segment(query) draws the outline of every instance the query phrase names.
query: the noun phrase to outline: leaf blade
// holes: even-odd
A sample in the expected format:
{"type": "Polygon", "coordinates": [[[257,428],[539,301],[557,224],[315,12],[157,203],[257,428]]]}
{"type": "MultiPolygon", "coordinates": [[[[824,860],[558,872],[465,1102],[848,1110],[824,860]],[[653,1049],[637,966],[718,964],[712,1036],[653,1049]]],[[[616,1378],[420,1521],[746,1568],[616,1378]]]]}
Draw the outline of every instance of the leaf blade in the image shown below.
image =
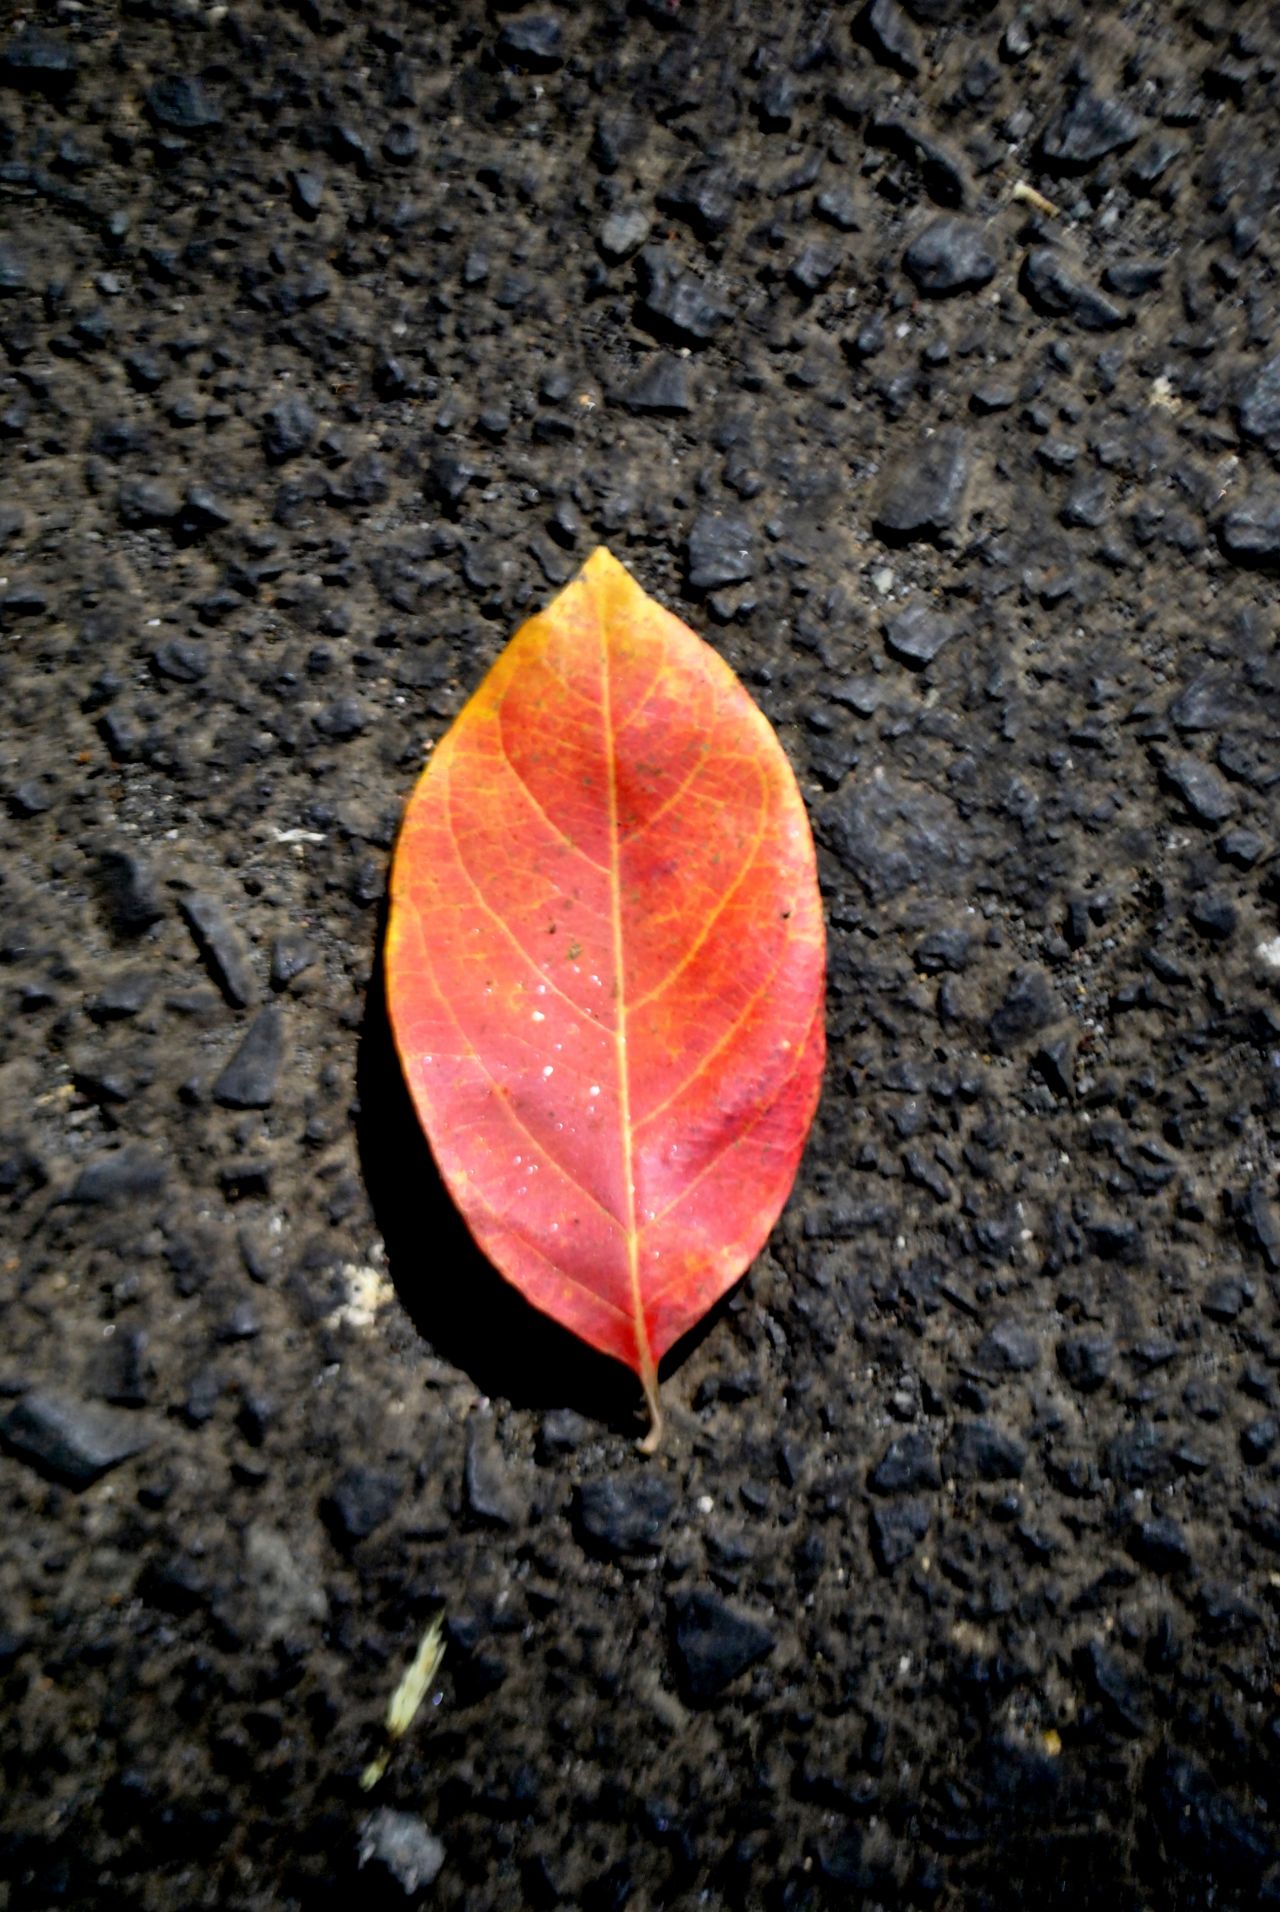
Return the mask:
{"type": "Polygon", "coordinates": [[[637,584],[602,547],[558,597],[518,631],[440,744],[410,799],[395,858],[386,955],[389,1011],[406,1078],[443,1176],[480,1247],[535,1305],[634,1369],[655,1404],[657,1361],[743,1271],[765,1241],[788,1194],[821,1085],[824,940],[812,841],[796,781],[774,732],[725,662],[637,584]]]}

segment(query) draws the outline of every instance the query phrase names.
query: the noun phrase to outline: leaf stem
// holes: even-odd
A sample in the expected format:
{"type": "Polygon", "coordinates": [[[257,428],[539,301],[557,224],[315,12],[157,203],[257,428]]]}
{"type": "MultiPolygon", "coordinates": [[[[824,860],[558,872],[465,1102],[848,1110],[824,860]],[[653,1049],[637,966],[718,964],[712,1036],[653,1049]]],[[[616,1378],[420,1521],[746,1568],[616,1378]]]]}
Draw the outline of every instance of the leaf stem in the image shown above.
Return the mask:
{"type": "Polygon", "coordinates": [[[650,1418],[650,1429],[637,1443],[639,1451],[646,1456],[654,1454],[660,1445],[664,1428],[664,1424],[657,1373],[651,1365],[647,1364],[640,1377],[650,1418]]]}

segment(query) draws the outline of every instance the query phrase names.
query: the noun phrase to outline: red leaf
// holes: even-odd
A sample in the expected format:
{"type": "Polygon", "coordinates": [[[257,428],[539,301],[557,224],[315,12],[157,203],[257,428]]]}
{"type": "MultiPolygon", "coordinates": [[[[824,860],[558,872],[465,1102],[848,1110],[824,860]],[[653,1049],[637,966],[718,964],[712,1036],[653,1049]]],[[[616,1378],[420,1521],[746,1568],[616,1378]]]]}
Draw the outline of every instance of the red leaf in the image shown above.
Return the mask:
{"type": "Polygon", "coordinates": [[[386,962],[391,1026],[413,1098],[443,1177],[480,1247],[533,1304],[640,1375],[658,1436],[657,1362],[738,1278],[764,1244],[790,1190],[819,1091],[824,1055],[824,935],[812,840],[796,780],[773,731],[726,663],[599,548],[570,585],[519,630],[440,744],[410,799],[395,857],[386,962]]]}

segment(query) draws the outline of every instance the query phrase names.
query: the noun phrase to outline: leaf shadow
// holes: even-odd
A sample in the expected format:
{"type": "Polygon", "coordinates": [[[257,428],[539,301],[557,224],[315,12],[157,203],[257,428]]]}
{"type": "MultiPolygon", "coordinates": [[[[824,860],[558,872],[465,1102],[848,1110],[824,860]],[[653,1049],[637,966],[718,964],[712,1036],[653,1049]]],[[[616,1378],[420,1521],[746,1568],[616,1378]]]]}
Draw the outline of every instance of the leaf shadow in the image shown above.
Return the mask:
{"type": "Polygon", "coordinates": [[[532,1410],[568,1406],[626,1435],[644,1431],[638,1384],[625,1367],[594,1350],[525,1301],[477,1248],[441,1177],[418,1120],[395,1049],[388,1016],[381,956],[388,908],[384,900],[377,929],[378,958],[367,996],[358,1044],[356,1134],[365,1185],[386,1250],[392,1283],[414,1326],[435,1354],[468,1375],[483,1393],[532,1410]]]}

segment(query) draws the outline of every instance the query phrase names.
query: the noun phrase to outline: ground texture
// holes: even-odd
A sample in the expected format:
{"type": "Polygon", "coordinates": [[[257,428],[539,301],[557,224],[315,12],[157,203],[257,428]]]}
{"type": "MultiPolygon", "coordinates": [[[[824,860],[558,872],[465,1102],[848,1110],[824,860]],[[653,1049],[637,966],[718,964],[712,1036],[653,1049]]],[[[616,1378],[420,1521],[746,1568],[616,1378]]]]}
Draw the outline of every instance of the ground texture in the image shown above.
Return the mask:
{"type": "Polygon", "coordinates": [[[1280,1902],[1280,1187],[1280,657],[1273,571],[1280,565],[1280,17],[1267,5],[876,0],[866,7],[604,0],[578,6],[68,3],[22,9],[0,39],[0,622],[3,626],[0,1497],[0,1906],[309,1908],[374,1898],[455,1907],[1252,1907],[1280,1902]],[[531,1315],[468,1249],[410,1123],[376,981],[388,856],[416,769],[509,633],[601,541],[722,650],[777,725],[819,835],[830,942],[830,1073],[809,1154],[770,1249],[667,1374],[668,1441],[642,1462],[633,1382],[531,1315]],[[360,1790],[393,1687],[438,1612],[446,1657],[378,1788],[360,1790]]]}

